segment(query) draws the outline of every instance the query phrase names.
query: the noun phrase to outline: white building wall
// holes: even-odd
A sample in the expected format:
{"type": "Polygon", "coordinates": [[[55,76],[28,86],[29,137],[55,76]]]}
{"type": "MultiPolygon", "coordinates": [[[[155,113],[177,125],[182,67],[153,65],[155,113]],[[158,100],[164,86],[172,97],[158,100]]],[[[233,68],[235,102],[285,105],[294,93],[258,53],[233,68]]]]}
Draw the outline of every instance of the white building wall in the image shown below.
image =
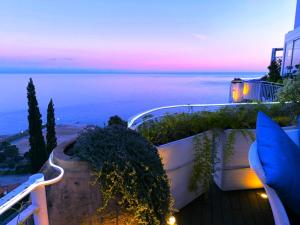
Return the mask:
{"type": "Polygon", "coordinates": [[[300,1],[298,0],[297,0],[296,13],[295,20],[294,29],[295,29],[299,27],[300,27],[300,1]]]}
{"type": "Polygon", "coordinates": [[[282,68],[282,75],[284,76],[288,74],[295,74],[295,71],[298,71],[297,66],[300,65],[300,48],[299,50],[300,43],[299,45],[300,39],[300,0],[297,0],[296,13],[295,17],[294,30],[293,30],[289,32],[285,35],[285,40],[283,57],[282,68]]]}

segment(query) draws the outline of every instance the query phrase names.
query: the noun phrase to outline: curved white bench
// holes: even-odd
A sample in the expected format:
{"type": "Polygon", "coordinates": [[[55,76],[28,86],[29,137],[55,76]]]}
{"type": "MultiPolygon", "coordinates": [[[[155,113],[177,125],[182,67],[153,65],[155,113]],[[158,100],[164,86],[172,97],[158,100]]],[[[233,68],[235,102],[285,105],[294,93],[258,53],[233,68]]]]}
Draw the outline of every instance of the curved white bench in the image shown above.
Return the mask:
{"type": "MultiPolygon", "coordinates": [[[[271,207],[274,219],[276,225],[290,225],[289,219],[284,206],[276,192],[276,191],[265,183],[266,180],[264,171],[259,158],[257,150],[257,145],[255,141],[251,146],[250,148],[249,155],[249,160],[250,166],[256,173],[262,182],[264,186],[264,188],[268,196],[268,197],[271,207]]],[[[293,130],[287,130],[285,131],[292,140],[299,146],[298,132],[299,131],[295,129],[293,130]]]]}

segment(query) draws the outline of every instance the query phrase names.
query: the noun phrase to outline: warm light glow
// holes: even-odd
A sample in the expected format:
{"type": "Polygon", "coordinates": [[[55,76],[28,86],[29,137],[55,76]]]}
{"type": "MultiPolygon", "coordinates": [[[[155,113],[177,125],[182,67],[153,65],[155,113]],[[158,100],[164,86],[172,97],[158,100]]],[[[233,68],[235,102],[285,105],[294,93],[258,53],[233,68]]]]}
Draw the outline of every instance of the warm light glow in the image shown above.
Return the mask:
{"type": "Polygon", "coordinates": [[[173,216],[172,215],[169,219],[168,224],[171,225],[175,225],[176,221],[176,218],[173,216]]]}
{"type": "Polygon", "coordinates": [[[254,172],[252,173],[247,174],[247,177],[245,177],[245,185],[252,188],[259,188],[263,187],[263,184],[262,183],[255,173],[254,172]]]}
{"type": "Polygon", "coordinates": [[[233,88],[232,93],[232,97],[234,102],[238,102],[239,100],[240,92],[239,94],[239,89],[237,88],[233,88]]]}
{"type": "Polygon", "coordinates": [[[261,193],[259,194],[261,198],[266,199],[268,198],[267,194],[265,193],[261,193]]]}
{"type": "Polygon", "coordinates": [[[248,83],[244,83],[243,90],[243,95],[248,95],[250,91],[250,85],[248,83]]]}

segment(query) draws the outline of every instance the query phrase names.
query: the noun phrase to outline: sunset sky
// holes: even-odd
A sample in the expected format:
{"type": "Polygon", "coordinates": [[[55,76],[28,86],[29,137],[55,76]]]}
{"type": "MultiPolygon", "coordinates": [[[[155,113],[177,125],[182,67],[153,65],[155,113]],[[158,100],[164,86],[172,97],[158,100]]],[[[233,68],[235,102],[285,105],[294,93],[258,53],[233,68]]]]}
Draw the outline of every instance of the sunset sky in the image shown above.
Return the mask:
{"type": "Polygon", "coordinates": [[[293,29],[296,4],[296,0],[167,0],[25,0],[0,0],[0,72],[88,72],[103,71],[156,72],[237,71],[265,71],[269,62],[272,47],[282,47],[285,33],[293,29]]]}

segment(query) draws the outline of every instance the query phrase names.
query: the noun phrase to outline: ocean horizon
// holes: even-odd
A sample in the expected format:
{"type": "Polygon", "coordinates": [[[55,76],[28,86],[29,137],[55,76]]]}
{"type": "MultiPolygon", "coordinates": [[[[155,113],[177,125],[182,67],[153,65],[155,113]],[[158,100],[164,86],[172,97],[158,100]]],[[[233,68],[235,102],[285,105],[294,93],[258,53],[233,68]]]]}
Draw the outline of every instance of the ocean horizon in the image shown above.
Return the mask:
{"type": "Polygon", "coordinates": [[[44,123],[46,118],[46,110],[48,102],[52,98],[55,105],[56,120],[57,124],[94,124],[102,126],[106,123],[110,116],[117,115],[126,120],[136,114],[152,108],[170,105],[183,104],[195,104],[228,103],[230,82],[234,78],[238,77],[243,78],[253,78],[261,76],[266,72],[221,72],[183,73],[179,73],[147,73],[141,74],[137,73],[97,74],[40,74],[34,73],[30,75],[18,74],[0,74],[0,82],[1,86],[0,93],[0,135],[7,135],[16,133],[27,129],[27,97],[26,87],[30,77],[33,79],[36,89],[37,96],[44,123]]]}

